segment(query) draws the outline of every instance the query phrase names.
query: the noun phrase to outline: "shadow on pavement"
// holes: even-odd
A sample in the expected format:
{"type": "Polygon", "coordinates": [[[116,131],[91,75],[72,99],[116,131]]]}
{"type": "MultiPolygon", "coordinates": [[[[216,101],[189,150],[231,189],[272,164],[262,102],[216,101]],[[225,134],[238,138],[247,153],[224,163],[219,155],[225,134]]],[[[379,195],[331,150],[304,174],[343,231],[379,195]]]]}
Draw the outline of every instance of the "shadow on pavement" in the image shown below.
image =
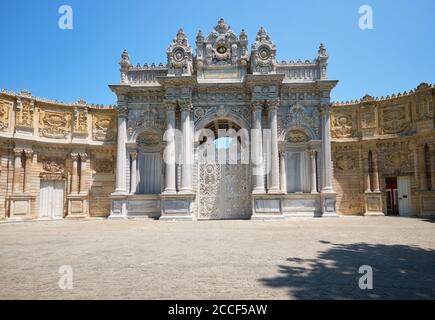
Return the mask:
{"type": "Polygon", "coordinates": [[[295,257],[288,258],[285,264],[278,266],[281,275],[273,278],[264,278],[259,280],[266,286],[277,288],[288,288],[290,297],[297,299],[435,299],[435,250],[424,249],[417,246],[372,244],[363,243],[351,244],[333,244],[326,241],[320,241],[321,243],[332,247],[320,252],[316,259],[302,259],[295,257]],[[362,265],[370,265],[373,269],[373,290],[360,290],[359,285],[359,280],[362,275],[357,272],[362,265]]]}

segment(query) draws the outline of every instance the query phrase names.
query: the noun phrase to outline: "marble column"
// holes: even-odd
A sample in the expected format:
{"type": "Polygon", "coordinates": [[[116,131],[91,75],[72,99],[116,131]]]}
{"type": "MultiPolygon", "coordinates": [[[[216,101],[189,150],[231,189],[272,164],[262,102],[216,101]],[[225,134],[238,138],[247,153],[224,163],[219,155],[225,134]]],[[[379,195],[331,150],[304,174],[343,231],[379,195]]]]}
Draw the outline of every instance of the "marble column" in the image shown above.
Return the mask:
{"type": "Polygon", "coordinates": [[[130,192],[131,194],[135,194],[137,189],[137,153],[138,152],[134,151],[130,153],[131,161],[131,175],[130,188],[130,192]]]}
{"type": "Polygon", "coordinates": [[[181,111],[182,130],[183,138],[182,142],[183,146],[183,152],[181,178],[181,187],[180,191],[184,193],[192,193],[192,162],[193,154],[192,149],[193,137],[190,118],[190,115],[192,107],[191,102],[187,102],[180,105],[181,111]]]}
{"type": "Polygon", "coordinates": [[[124,106],[120,106],[122,107],[118,107],[118,125],[117,148],[116,176],[116,188],[115,193],[123,194],[127,193],[126,180],[126,164],[127,158],[126,151],[127,129],[126,130],[127,123],[128,109],[124,106]]]}
{"type": "Polygon", "coordinates": [[[262,119],[263,103],[254,103],[252,107],[253,119],[253,130],[251,134],[251,152],[253,160],[253,166],[254,182],[253,193],[265,193],[264,165],[263,156],[262,133],[262,119]]]}
{"type": "Polygon", "coordinates": [[[74,194],[78,193],[78,162],[79,154],[77,153],[71,153],[72,164],[71,181],[71,193],[74,194]]]}
{"type": "Polygon", "coordinates": [[[280,158],[280,182],[281,192],[285,194],[287,193],[287,181],[286,162],[286,153],[285,151],[281,151],[279,154],[280,158]]]}
{"type": "Polygon", "coordinates": [[[377,152],[373,152],[372,154],[372,158],[373,176],[373,186],[374,192],[380,192],[379,177],[378,157],[378,156],[377,152]]]}
{"type": "Polygon", "coordinates": [[[165,134],[165,139],[167,143],[165,150],[164,156],[165,166],[165,187],[164,194],[176,194],[176,181],[175,150],[175,104],[169,103],[166,107],[166,116],[167,126],[165,134]]]}
{"type": "Polygon", "coordinates": [[[25,150],[25,154],[26,162],[25,160],[24,180],[24,192],[27,193],[31,192],[31,188],[32,170],[33,154],[33,150],[25,150]]]}
{"type": "Polygon", "coordinates": [[[309,151],[311,163],[311,193],[317,193],[317,180],[316,161],[316,154],[317,154],[316,150],[311,150],[309,151]]]}
{"type": "Polygon", "coordinates": [[[81,153],[79,154],[80,158],[80,165],[81,163],[80,172],[80,176],[78,177],[79,181],[79,185],[78,190],[79,193],[86,192],[86,166],[87,154],[85,153],[81,153]]]}
{"type": "Polygon", "coordinates": [[[322,148],[323,180],[322,192],[333,192],[332,181],[332,169],[331,146],[330,121],[330,104],[324,104],[321,109],[322,119],[322,148]]]}
{"type": "Polygon", "coordinates": [[[277,122],[277,112],[279,104],[278,99],[273,101],[268,101],[268,112],[269,124],[271,132],[271,150],[270,161],[269,184],[269,188],[268,193],[280,193],[279,170],[279,154],[278,145],[277,122]]]}
{"type": "Polygon", "coordinates": [[[21,193],[23,190],[21,186],[20,180],[21,172],[20,172],[22,167],[23,167],[22,163],[22,159],[23,149],[15,148],[14,151],[15,160],[14,161],[14,165],[13,186],[13,193],[21,193]]]}

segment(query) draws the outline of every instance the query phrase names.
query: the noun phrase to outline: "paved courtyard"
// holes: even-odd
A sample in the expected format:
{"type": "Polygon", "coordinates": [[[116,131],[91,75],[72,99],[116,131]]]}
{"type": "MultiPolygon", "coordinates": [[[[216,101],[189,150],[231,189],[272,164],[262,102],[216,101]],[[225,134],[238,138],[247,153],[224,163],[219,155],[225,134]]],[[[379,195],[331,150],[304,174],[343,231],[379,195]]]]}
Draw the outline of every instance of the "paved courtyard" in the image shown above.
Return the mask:
{"type": "Polygon", "coordinates": [[[435,221],[400,218],[343,217],[338,219],[297,219],[285,222],[221,221],[173,223],[143,220],[108,221],[104,220],[15,223],[0,225],[0,299],[118,299],[298,299],[325,298],[329,299],[366,298],[435,298],[435,221]],[[360,290],[358,286],[358,270],[361,265],[370,265],[373,269],[373,290],[360,290]],[[73,273],[73,290],[60,290],[58,283],[60,278],[59,269],[63,265],[71,266],[73,273]]]}

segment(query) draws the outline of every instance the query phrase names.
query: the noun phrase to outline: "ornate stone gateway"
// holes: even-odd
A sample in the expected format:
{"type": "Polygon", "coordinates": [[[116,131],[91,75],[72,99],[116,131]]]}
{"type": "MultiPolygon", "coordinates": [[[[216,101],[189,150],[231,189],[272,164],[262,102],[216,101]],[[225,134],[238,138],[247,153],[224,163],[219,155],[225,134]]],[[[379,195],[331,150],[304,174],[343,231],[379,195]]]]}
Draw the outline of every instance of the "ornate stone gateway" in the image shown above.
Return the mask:
{"type": "Polygon", "coordinates": [[[198,206],[199,208],[198,219],[247,219],[251,216],[250,197],[250,183],[249,166],[245,164],[231,164],[209,163],[199,164],[199,191],[198,206]]]}

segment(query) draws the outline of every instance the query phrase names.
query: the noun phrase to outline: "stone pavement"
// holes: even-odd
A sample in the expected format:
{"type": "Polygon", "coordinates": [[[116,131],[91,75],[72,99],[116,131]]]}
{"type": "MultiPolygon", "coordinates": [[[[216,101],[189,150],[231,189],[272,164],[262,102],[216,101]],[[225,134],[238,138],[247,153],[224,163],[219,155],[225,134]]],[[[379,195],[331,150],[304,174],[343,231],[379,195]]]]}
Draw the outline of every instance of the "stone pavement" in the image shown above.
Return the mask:
{"type": "Polygon", "coordinates": [[[282,222],[238,221],[215,221],[175,223],[143,220],[100,220],[39,222],[0,224],[0,299],[184,299],[309,299],[390,298],[435,299],[435,221],[387,217],[342,217],[337,219],[298,219],[282,222]],[[358,270],[361,265],[370,265],[373,269],[373,290],[360,290],[358,286],[358,270]],[[71,266],[73,271],[73,290],[59,289],[59,268],[64,265],[71,266]]]}

